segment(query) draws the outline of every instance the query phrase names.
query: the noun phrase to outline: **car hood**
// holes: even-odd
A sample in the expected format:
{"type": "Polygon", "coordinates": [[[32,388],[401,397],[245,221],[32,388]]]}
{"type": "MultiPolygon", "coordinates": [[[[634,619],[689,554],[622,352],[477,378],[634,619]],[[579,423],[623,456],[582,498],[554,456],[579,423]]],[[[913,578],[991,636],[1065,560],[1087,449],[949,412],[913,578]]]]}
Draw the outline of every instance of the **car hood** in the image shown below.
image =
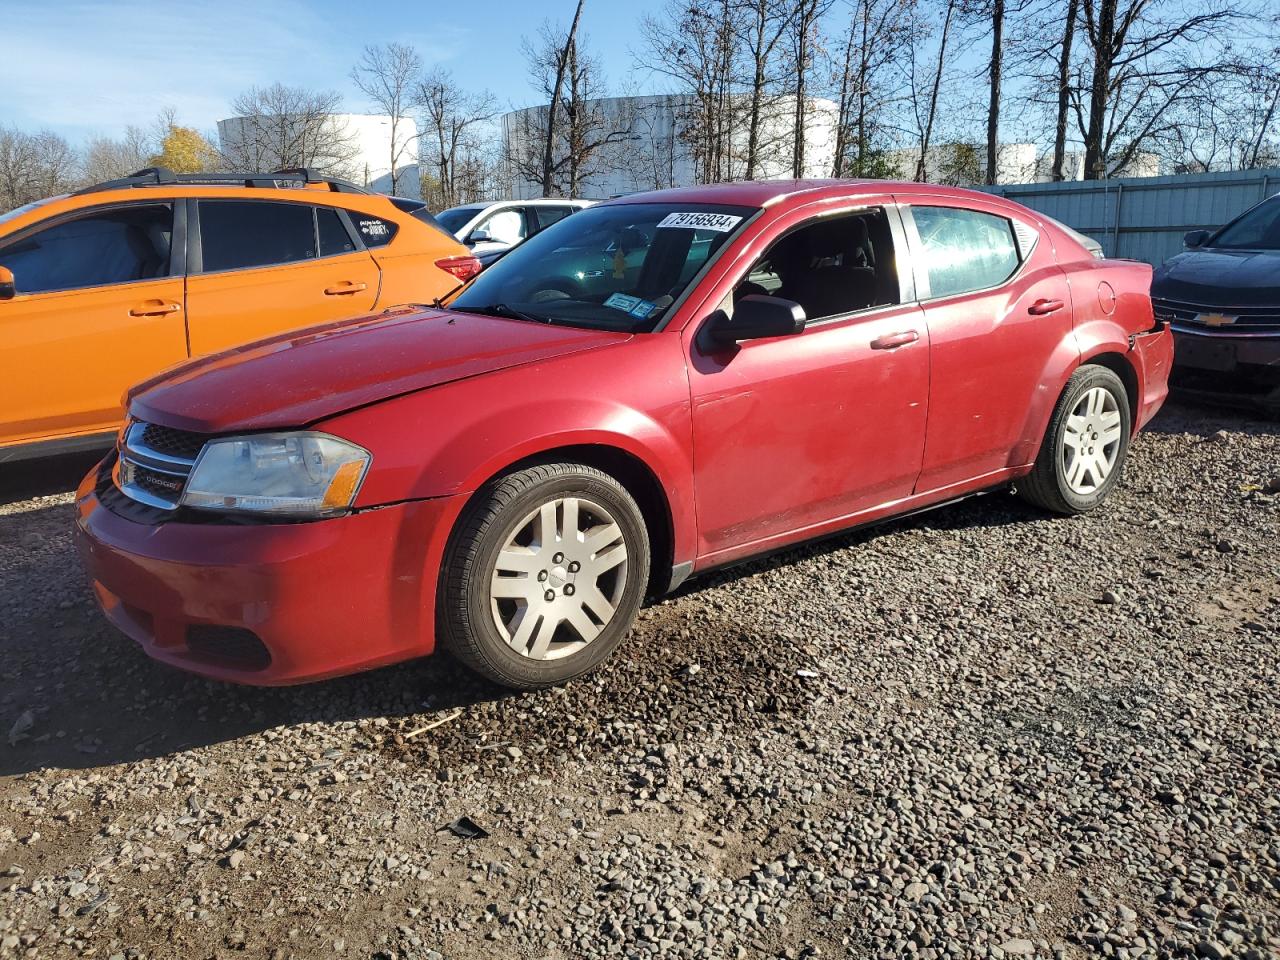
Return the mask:
{"type": "Polygon", "coordinates": [[[1169,260],[1154,274],[1152,296],[1209,306],[1240,307],[1280,305],[1280,251],[1260,251],[1205,249],[1185,252],[1169,260]]]}
{"type": "Polygon", "coordinates": [[[194,432],[217,433],[302,426],[365,405],[445,383],[627,340],[630,335],[434,310],[402,309],[301,330],[183,363],[134,388],[128,399],[130,412],[136,418],[194,432]]]}

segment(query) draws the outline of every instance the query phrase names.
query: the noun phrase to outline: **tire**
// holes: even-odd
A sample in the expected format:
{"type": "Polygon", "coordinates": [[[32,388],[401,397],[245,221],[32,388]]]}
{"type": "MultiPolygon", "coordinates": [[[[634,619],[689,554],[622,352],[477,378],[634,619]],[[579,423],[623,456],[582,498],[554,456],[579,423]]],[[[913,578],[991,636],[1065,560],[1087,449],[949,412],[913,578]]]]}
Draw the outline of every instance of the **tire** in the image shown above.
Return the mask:
{"type": "Polygon", "coordinates": [[[1076,370],[1069,379],[1054,409],[1036,461],[1030,473],[1016,484],[1018,494],[1028,501],[1048,511],[1066,515],[1082,514],[1095,508],[1104,501],[1121,477],[1129,445],[1132,421],[1128,394],[1122,381],[1112,370],[1096,365],[1085,365],[1076,370]]]}
{"type": "Polygon", "coordinates": [[[442,645],[462,663],[500,685],[529,691],[562,683],[595,669],[616,650],[634,622],[648,580],[650,547],[644,519],[634,499],[615,478],[593,467],[574,463],[549,463],[526,468],[499,478],[482,488],[464,511],[448,547],[440,581],[438,627],[442,645]]]}

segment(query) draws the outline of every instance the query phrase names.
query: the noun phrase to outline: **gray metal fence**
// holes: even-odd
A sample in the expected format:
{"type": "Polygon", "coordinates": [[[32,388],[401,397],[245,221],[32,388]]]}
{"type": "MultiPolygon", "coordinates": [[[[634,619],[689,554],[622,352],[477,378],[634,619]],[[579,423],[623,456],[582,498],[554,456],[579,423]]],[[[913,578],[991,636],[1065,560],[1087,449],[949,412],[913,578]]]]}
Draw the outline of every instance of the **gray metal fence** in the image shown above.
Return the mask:
{"type": "Polygon", "coordinates": [[[1280,188],[1280,168],[1267,169],[1143,178],[1007,185],[978,188],[1001,195],[1041,212],[1101,242],[1107,256],[1143,260],[1156,266],[1182,250],[1182,235],[1192,229],[1218,227],[1280,188]]]}

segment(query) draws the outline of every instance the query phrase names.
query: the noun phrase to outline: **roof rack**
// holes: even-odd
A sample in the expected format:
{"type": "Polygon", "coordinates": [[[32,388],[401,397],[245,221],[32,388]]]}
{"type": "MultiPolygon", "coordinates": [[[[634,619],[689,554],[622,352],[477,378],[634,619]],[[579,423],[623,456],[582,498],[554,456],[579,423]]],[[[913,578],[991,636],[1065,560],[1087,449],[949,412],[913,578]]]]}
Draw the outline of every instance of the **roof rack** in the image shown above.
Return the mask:
{"type": "Polygon", "coordinates": [[[176,174],[165,167],[148,167],[124,177],[105,181],[76,191],[76,195],[109,190],[139,187],[169,186],[178,184],[193,185],[252,187],[263,188],[299,188],[311,184],[326,184],[332,192],[367,194],[371,191],[345,180],[325,176],[310,168],[286,168],[264,173],[207,172],[187,174],[176,174]]]}

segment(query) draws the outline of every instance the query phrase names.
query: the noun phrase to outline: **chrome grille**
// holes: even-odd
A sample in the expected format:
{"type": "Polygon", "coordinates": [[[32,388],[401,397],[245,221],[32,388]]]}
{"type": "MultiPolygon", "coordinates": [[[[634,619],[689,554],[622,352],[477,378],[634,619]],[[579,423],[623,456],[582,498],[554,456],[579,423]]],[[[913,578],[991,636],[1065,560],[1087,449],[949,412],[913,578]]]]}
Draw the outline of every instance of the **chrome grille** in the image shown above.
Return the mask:
{"type": "Polygon", "coordinates": [[[147,506],[163,510],[174,510],[178,507],[186,482],[207,438],[201,435],[141,422],[133,422],[126,429],[120,445],[116,482],[121,492],[132,499],[147,506]]]}
{"type": "Polygon", "coordinates": [[[1170,321],[1178,327],[1195,332],[1210,332],[1227,336],[1252,336],[1280,332],[1280,305],[1239,307],[1200,304],[1164,298],[1152,297],[1153,311],[1157,318],[1170,321]],[[1216,324],[1203,322],[1199,318],[1208,315],[1221,315],[1235,318],[1233,322],[1216,324]]]}
{"type": "Polygon", "coordinates": [[[141,442],[147,449],[168,455],[193,460],[199,455],[207,439],[204,435],[174,429],[155,424],[145,424],[141,436],[141,442]]]}

